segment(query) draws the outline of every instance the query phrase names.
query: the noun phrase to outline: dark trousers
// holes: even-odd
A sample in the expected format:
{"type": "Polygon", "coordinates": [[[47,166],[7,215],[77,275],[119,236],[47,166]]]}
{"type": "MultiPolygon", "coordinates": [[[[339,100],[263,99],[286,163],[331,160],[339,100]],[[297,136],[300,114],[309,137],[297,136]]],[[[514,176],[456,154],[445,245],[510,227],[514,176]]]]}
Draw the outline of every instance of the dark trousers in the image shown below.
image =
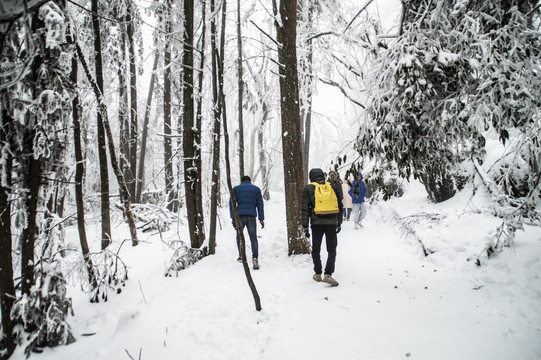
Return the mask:
{"type": "Polygon", "coordinates": [[[334,272],[336,255],[337,240],[336,225],[314,225],[311,227],[312,231],[312,256],[314,267],[314,271],[317,275],[322,273],[322,265],[320,253],[321,249],[323,235],[325,235],[327,252],[328,252],[327,260],[325,268],[325,274],[330,275],[334,272]]]}
{"type": "Polygon", "coordinates": [[[348,219],[349,220],[352,210],[352,208],[344,208],[343,210],[343,214],[344,218],[348,219]]]}
{"type": "MultiPolygon", "coordinates": [[[[239,216],[241,225],[241,231],[244,231],[245,226],[247,228],[249,237],[251,244],[252,254],[252,258],[258,259],[258,244],[257,235],[256,218],[251,216],[239,216]]],[[[237,230],[237,245],[239,252],[239,258],[240,256],[240,238],[237,230]]]]}

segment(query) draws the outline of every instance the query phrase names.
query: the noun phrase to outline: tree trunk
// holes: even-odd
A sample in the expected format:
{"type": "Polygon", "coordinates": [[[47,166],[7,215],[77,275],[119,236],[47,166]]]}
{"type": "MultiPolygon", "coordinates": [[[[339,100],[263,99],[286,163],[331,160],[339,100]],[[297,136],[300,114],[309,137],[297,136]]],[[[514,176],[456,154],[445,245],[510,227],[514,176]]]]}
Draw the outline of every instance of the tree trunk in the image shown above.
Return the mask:
{"type": "Polygon", "coordinates": [[[131,202],[135,202],[136,188],[137,155],[138,141],[138,103],[136,59],[134,35],[134,22],[133,9],[134,5],[133,1],[130,1],[127,8],[126,23],[126,29],[128,41],[129,68],[130,82],[130,127],[129,136],[130,140],[129,145],[129,178],[125,180],[128,186],[130,200],[131,202]]]}
{"type": "MultiPolygon", "coordinates": [[[[11,311],[16,297],[13,278],[12,247],[11,216],[11,205],[9,201],[9,197],[11,182],[12,159],[8,152],[6,152],[6,158],[0,169],[0,173],[6,175],[6,179],[0,179],[0,204],[4,204],[0,208],[0,310],[1,324],[3,332],[0,335],[0,351],[5,351],[6,359],[10,357],[16,346],[16,338],[13,333],[14,324],[11,319],[11,311]]],[[[5,109],[2,109],[2,114],[0,126],[0,150],[7,145],[8,139],[7,135],[12,118],[5,109]]]]}
{"type": "Polygon", "coordinates": [[[284,176],[286,210],[288,241],[288,254],[308,254],[310,250],[310,245],[303,233],[301,222],[301,212],[300,201],[305,179],[303,173],[302,135],[299,102],[296,45],[296,0],[280,0],[279,13],[281,20],[281,25],[276,22],[278,44],[282,45],[278,49],[279,62],[281,115],[282,129],[282,141],[284,176]]]}
{"type": "MultiPolygon", "coordinates": [[[[216,42],[216,16],[211,19],[211,53],[212,75],[213,109],[214,122],[213,133],[213,148],[211,186],[210,221],[209,230],[209,254],[215,254],[216,240],[217,216],[217,210],[219,205],[220,187],[220,168],[219,164],[220,156],[221,128],[221,120],[222,106],[221,108],[223,93],[223,76],[222,72],[223,64],[216,42]]],[[[214,15],[215,7],[214,0],[210,1],[210,12],[214,15]]],[[[225,22],[222,25],[222,31],[225,31],[225,22]]]]}
{"type": "Polygon", "coordinates": [[[167,13],[165,16],[166,23],[165,28],[166,30],[164,48],[164,88],[163,92],[164,101],[163,105],[164,117],[164,126],[163,130],[164,134],[164,161],[165,181],[166,207],[173,212],[178,212],[178,207],[177,194],[173,187],[174,180],[173,173],[172,137],[171,136],[172,131],[171,110],[171,26],[171,4],[169,0],[167,0],[167,13]]]}
{"type": "MultiPolygon", "coordinates": [[[[243,90],[244,86],[243,79],[243,66],[242,45],[241,22],[240,4],[240,0],[237,0],[237,49],[238,81],[238,112],[239,134],[239,179],[245,175],[244,152],[244,135],[243,112],[243,90]]],[[[252,176],[254,174],[249,174],[252,176]]]]}
{"type": "Polygon", "coordinates": [[[194,127],[194,86],[193,66],[194,62],[193,55],[193,37],[194,4],[193,0],[184,0],[184,15],[185,19],[183,57],[182,61],[183,69],[183,104],[184,108],[183,119],[183,138],[185,194],[188,222],[191,241],[191,247],[198,248],[202,246],[205,238],[203,224],[202,202],[200,189],[201,187],[201,167],[198,168],[196,158],[198,156],[196,138],[194,127]]]}
{"type": "MultiPolygon", "coordinates": [[[[105,133],[102,115],[98,104],[97,115],[98,158],[99,159],[101,197],[101,222],[102,220],[101,247],[103,251],[111,242],[111,228],[110,211],[109,188],[109,181],[107,157],[107,151],[105,133]]],[[[96,84],[101,95],[103,92],[102,51],[101,46],[100,23],[98,11],[98,0],[92,0],[91,4],[94,39],[95,70],[96,84]]]]}
{"type": "Polygon", "coordinates": [[[149,123],[153,96],[156,79],[156,72],[158,65],[159,59],[159,55],[156,51],[155,55],[151,77],[150,81],[144,118],[144,122],[142,130],[141,148],[140,151],[137,175],[136,180],[136,203],[140,203],[141,201],[142,190],[144,186],[145,180],[145,168],[144,170],[145,163],[146,149],[148,133],[148,125],[149,123]]]}
{"type": "Polygon", "coordinates": [[[194,149],[194,157],[193,166],[196,170],[195,174],[196,180],[194,184],[196,201],[196,219],[198,231],[199,243],[201,247],[205,239],[204,228],[204,213],[203,202],[202,179],[202,149],[201,145],[202,123],[202,97],[204,57],[205,45],[205,31],[206,31],[204,15],[205,5],[204,1],[202,9],[203,13],[202,17],[203,27],[202,44],[200,53],[201,59],[201,70],[199,73],[198,80],[199,92],[197,97],[198,99],[198,105],[195,119],[194,130],[194,141],[193,145],[194,149]]]}

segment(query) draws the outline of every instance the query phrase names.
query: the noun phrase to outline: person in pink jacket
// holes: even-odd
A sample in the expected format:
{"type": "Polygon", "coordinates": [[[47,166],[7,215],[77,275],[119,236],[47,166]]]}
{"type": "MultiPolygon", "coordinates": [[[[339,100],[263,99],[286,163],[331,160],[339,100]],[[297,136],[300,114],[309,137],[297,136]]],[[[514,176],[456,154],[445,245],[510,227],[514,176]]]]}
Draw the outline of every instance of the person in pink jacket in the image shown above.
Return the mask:
{"type": "Polygon", "coordinates": [[[343,201],[342,199],[343,205],[343,213],[344,221],[349,221],[352,210],[352,199],[350,195],[349,194],[350,185],[347,176],[346,176],[343,183],[342,182],[343,201]]]}

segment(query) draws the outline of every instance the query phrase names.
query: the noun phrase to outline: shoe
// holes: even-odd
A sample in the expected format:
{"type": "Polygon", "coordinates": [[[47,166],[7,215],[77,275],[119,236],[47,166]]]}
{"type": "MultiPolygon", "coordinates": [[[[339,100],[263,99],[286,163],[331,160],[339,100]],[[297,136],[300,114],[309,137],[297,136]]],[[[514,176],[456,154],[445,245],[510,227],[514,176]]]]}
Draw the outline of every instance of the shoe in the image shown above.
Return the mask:
{"type": "Polygon", "coordinates": [[[360,221],[358,222],[357,223],[357,224],[359,228],[363,228],[364,227],[361,221],[360,221]]]}
{"type": "Polygon", "coordinates": [[[258,259],[254,258],[253,259],[253,268],[254,270],[258,270],[260,268],[259,266],[258,259]]]}
{"type": "Polygon", "coordinates": [[[356,222],[354,222],[354,229],[357,230],[358,228],[358,223],[356,222]]]}
{"type": "Polygon", "coordinates": [[[322,281],[322,277],[321,274],[315,274],[314,273],[313,278],[316,282],[320,282],[322,281]]]}
{"type": "Polygon", "coordinates": [[[338,286],[339,284],[336,280],[331,277],[331,275],[329,275],[325,274],[322,281],[329,284],[329,285],[334,286],[338,286]]]}

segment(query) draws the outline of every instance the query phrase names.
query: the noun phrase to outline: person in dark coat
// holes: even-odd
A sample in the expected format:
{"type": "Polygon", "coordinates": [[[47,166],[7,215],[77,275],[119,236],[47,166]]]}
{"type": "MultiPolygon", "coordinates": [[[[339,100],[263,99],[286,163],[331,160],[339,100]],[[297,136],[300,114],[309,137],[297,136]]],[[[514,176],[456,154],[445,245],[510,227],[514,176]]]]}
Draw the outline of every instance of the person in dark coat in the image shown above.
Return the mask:
{"type": "MultiPolygon", "coordinates": [[[[257,232],[256,217],[258,218],[262,228],[264,228],[264,207],[263,200],[260,188],[255,185],[251,184],[251,179],[248,175],[241,178],[241,184],[234,187],[233,189],[235,196],[241,227],[240,231],[244,231],[245,226],[247,229],[251,244],[253,268],[256,270],[259,269],[258,254],[258,245],[257,232]]],[[[230,199],[230,214],[233,226],[236,229],[232,204],[230,199]]],[[[238,260],[241,261],[240,248],[240,237],[237,229],[237,247],[239,252],[239,256],[238,260]]]]}
{"type": "MultiPolygon", "coordinates": [[[[339,212],[335,214],[321,215],[316,215],[314,211],[315,203],[315,185],[311,184],[306,185],[303,191],[302,196],[301,208],[302,214],[302,224],[306,237],[310,237],[309,225],[311,225],[312,235],[312,256],[314,267],[314,272],[313,279],[318,282],[323,281],[333,286],[340,284],[331,276],[335,269],[335,265],[337,242],[337,234],[341,229],[343,207],[342,200],[342,190],[338,183],[331,184],[337,197],[338,206],[339,212]],[[320,253],[323,236],[325,234],[327,252],[328,254],[323,279],[322,276],[323,271],[320,253]]],[[[310,169],[309,176],[310,182],[316,182],[320,184],[325,184],[324,172],[318,168],[310,169]]]]}

